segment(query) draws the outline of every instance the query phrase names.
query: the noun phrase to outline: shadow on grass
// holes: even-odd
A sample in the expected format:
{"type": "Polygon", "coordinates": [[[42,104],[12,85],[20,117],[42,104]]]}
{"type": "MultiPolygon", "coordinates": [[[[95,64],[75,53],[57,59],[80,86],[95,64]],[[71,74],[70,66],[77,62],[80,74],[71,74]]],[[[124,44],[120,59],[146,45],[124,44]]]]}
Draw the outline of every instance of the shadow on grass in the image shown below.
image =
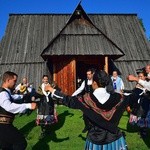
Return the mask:
{"type": "Polygon", "coordinates": [[[149,149],[150,149],[150,129],[147,129],[147,136],[145,137],[141,137],[141,138],[145,144],[146,144],[149,149]]]}
{"type": "Polygon", "coordinates": [[[82,134],[78,134],[80,135],[77,137],[79,137],[84,141],[86,141],[86,139],[82,134]]]}
{"type": "Polygon", "coordinates": [[[139,133],[139,139],[140,137],[142,141],[143,139],[143,142],[148,146],[146,147],[150,148],[150,129],[147,129],[147,133],[148,133],[146,137],[141,137],[140,134],[140,128],[138,126],[134,125],[131,125],[128,121],[127,126],[127,128],[126,129],[120,128],[121,131],[125,131],[131,133],[135,133],[136,131],[138,135],[139,133]]]}
{"type": "Polygon", "coordinates": [[[131,125],[128,121],[126,128],[127,129],[123,128],[119,127],[119,128],[121,131],[125,131],[130,133],[139,132],[139,127],[135,126],[137,125],[131,125]]]}
{"type": "Polygon", "coordinates": [[[20,129],[20,132],[24,134],[25,137],[27,137],[31,130],[34,128],[36,124],[35,125],[35,120],[32,121],[28,123],[20,129]]]}
{"type": "Polygon", "coordinates": [[[72,117],[74,114],[68,112],[68,111],[69,110],[65,111],[62,113],[58,115],[58,123],[48,126],[47,131],[47,133],[44,138],[39,140],[33,147],[32,150],[39,150],[37,149],[49,150],[50,148],[48,144],[50,141],[53,141],[57,143],[58,142],[62,142],[66,140],[69,140],[69,137],[61,138],[57,138],[57,136],[55,132],[55,131],[59,129],[64,125],[66,116],[68,116],[72,117]]]}

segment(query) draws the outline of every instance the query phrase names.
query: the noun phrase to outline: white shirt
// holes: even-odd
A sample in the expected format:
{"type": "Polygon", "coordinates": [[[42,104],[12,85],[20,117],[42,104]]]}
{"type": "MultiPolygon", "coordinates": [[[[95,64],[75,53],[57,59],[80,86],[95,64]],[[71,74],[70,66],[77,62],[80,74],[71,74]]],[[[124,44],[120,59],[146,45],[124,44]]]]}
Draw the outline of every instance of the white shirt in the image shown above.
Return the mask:
{"type": "MultiPolygon", "coordinates": [[[[1,93],[0,91],[0,106],[7,111],[14,114],[18,113],[22,113],[23,112],[27,109],[31,109],[31,104],[29,103],[24,104],[26,103],[23,104],[17,104],[10,101],[10,96],[6,91],[2,91],[1,93]]],[[[10,93],[11,94],[9,89],[5,89],[10,93]]]]}
{"type": "MultiPolygon", "coordinates": [[[[110,98],[110,94],[106,91],[106,88],[98,88],[94,90],[93,94],[101,104],[103,104],[110,98]]],[[[52,96],[52,99],[55,95],[55,97],[63,99],[61,98],[64,98],[55,94],[56,89],[54,89],[51,96],[52,96]]]]}
{"type": "Polygon", "coordinates": [[[51,92],[46,92],[45,90],[45,86],[50,84],[48,83],[46,84],[44,83],[43,82],[41,86],[43,94],[47,97],[46,98],[47,102],[49,102],[49,97],[48,97],[50,93],[51,92]]]}
{"type": "MultiPolygon", "coordinates": [[[[76,96],[77,95],[83,91],[85,87],[85,80],[84,80],[81,85],[72,95],[72,96],[76,96]]],[[[88,80],[87,83],[87,85],[92,85],[93,80],[92,82],[92,80],[88,80]]]]}
{"type": "Polygon", "coordinates": [[[101,104],[103,104],[109,99],[110,95],[106,90],[105,88],[98,88],[94,90],[93,94],[101,104]]]}
{"type": "Polygon", "coordinates": [[[21,100],[23,97],[23,95],[18,94],[14,94],[10,96],[15,100],[13,101],[17,100],[21,100]]]}
{"type": "Polygon", "coordinates": [[[150,81],[146,81],[139,79],[139,82],[138,83],[143,86],[143,87],[149,91],[150,91],[150,81]]]}

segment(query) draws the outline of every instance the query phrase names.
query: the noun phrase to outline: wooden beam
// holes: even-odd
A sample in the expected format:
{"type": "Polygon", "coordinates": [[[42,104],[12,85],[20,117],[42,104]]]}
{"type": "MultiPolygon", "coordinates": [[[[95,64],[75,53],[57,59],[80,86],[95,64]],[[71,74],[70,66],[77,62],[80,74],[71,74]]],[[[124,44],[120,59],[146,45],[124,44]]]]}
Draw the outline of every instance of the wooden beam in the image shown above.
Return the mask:
{"type": "Polygon", "coordinates": [[[108,56],[105,56],[105,64],[104,69],[108,74],[108,56]]]}
{"type": "Polygon", "coordinates": [[[53,63],[53,81],[57,82],[56,81],[56,65],[57,64],[53,63]]]}
{"type": "Polygon", "coordinates": [[[74,82],[73,80],[74,87],[74,91],[76,88],[76,81],[77,83],[76,77],[77,79],[76,72],[76,60],[77,59],[73,58],[72,63],[72,68],[74,71],[73,70],[74,74],[74,82]]]}

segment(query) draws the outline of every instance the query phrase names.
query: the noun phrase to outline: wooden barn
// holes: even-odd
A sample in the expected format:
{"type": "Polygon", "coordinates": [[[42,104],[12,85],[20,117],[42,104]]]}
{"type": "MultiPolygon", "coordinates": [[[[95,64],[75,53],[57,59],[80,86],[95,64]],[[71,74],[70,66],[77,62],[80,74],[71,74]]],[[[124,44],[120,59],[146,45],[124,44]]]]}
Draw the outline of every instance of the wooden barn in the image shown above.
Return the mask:
{"type": "Polygon", "coordinates": [[[43,74],[47,74],[61,87],[62,91],[68,94],[72,94],[77,86],[77,79],[79,78],[84,79],[88,68],[93,67],[97,69],[105,69],[110,75],[113,70],[118,70],[125,83],[125,87],[130,89],[135,85],[132,83],[128,83],[125,77],[129,74],[135,74],[135,70],[143,67],[147,64],[150,64],[150,45],[146,37],[142,27],[136,14],[87,14],[79,3],[78,5],[72,14],[10,14],[8,23],[5,34],[0,43],[0,78],[4,72],[8,70],[16,72],[19,76],[18,83],[24,75],[30,80],[28,81],[34,83],[34,87],[36,88],[40,85],[43,74]]]}

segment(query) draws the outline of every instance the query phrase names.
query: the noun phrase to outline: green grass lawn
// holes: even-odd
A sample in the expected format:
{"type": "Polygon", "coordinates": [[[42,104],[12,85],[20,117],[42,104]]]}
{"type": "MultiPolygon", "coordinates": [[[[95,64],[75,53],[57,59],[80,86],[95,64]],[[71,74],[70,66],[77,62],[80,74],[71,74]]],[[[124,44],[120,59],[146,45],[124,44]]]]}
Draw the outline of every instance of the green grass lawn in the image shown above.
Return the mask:
{"type": "MultiPolygon", "coordinates": [[[[71,109],[64,106],[59,106],[57,107],[58,117],[58,123],[50,127],[50,133],[41,140],[39,140],[40,130],[41,132],[40,126],[36,126],[35,121],[36,115],[36,111],[32,112],[32,114],[28,116],[26,115],[21,116],[17,115],[15,120],[14,123],[15,126],[20,129],[20,130],[25,136],[27,140],[28,144],[27,150],[83,150],[84,148],[86,133],[82,133],[83,127],[84,129],[84,124],[82,118],[82,112],[78,110],[71,109]]],[[[137,133],[138,129],[135,127],[131,126],[127,124],[128,120],[128,116],[126,112],[125,112],[120,122],[119,126],[123,132],[124,131],[126,134],[126,139],[129,150],[149,150],[150,148],[150,136],[146,139],[145,140],[141,139],[139,135],[137,133]]]]}

